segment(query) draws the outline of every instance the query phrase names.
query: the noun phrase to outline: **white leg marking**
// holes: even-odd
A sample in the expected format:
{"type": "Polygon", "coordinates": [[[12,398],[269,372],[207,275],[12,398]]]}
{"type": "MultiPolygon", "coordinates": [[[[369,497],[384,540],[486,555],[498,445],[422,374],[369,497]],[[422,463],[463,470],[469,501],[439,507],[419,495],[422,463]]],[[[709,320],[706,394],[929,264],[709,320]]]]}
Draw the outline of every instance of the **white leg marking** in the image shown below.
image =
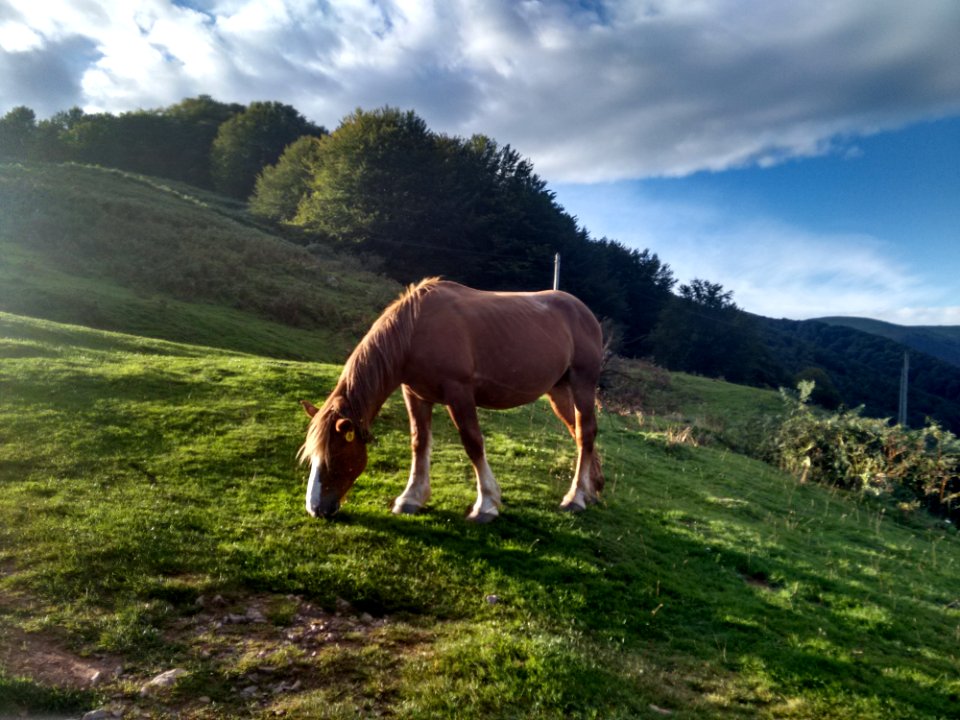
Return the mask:
{"type": "Polygon", "coordinates": [[[484,455],[479,466],[475,468],[477,479],[478,497],[469,516],[474,519],[483,516],[498,516],[501,505],[501,490],[484,455]]]}
{"type": "Polygon", "coordinates": [[[565,508],[572,508],[585,509],[588,504],[596,499],[591,476],[592,459],[581,454],[578,460],[577,468],[573,482],[568,492],[564,497],[561,504],[565,508]]]}
{"type": "Polygon", "coordinates": [[[316,517],[320,503],[322,488],[320,476],[319,463],[315,457],[312,462],[306,495],[306,510],[312,516],[316,517]]]}
{"type": "Polygon", "coordinates": [[[424,507],[429,500],[431,494],[430,483],[430,460],[432,437],[431,435],[420,453],[414,454],[409,478],[404,492],[394,500],[393,513],[398,514],[405,512],[404,507],[408,507],[407,512],[412,508],[417,509],[424,507]]]}

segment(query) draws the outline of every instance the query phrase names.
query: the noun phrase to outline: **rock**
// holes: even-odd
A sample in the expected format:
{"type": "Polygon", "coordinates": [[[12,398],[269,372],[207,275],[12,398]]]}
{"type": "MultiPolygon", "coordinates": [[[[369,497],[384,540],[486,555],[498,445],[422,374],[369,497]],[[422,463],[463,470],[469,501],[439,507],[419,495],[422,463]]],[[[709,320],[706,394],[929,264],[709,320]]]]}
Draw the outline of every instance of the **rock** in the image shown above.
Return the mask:
{"type": "Polygon", "coordinates": [[[168,688],[173,686],[179,678],[187,674],[186,670],[180,668],[176,668],[165,672],[155,677],[142,686],[139,694],[146,695],[159,690],[168,688]]]}
{"type": "Polygon", "coordinates": [[[267,619],[261,611],[254,607],[247,608],[246,617],[248,622],[263,624],[267,623],[267,619]]]}
{"type": "Polygon", "coordinates": [[[255,696],[259,691],[259,687],[255,685],[251,685],[244,688],[240,693],[241,696],[249,698],[255,696]]]}
{"type": "Polygon", "coordinates": [[[348,613],[352,611],[352,606],[347,600],[338,597],[335,602],[337,613],[348,613]]]}
{"type": "Polygon", "coordinates": [[[374,619],[372,615],[368,613],[364,612],[359,618],[361,623],[368,625],[373,623],[374,619]]]}
{"type": "Polygon", "coordinates": [[[500,600],[498,596],[494,594],[489,594],[485,596],[485,600],[488,604],[492,605],[497,604],[500,600]]]}
{"type": "Polygon", "coordinates": [[[82,720],[106,720],[114,717],[113,712],[104,708],[94,710],[86,713],[82,716],[82,720]]]}

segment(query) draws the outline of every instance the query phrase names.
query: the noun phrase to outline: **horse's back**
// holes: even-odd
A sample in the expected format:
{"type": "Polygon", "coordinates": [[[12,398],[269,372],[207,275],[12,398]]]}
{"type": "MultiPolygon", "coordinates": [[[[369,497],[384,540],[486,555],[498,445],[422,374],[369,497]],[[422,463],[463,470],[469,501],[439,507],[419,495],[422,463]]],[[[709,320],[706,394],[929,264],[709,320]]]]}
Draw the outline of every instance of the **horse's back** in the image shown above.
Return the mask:
{"type": "Polygon", "coordinates": [[[476,342],[487,335],[495,343],[506,342],[523,345],[525,338],[542,340],[544,336],[549,335],[583,347],[585,351],[601,352],[602,344],[601,328],[594,315],[584,303],[567,292],[550,290],[531,292],[502,292],[478,290],[449,281],[440,281],[427,299],[437,300],[438,312],[444,316],[445,321],[459,327],[464,336],[476,342]]]}
{"type": "Polygon", "coordinates": [[[599,324],[589,309],[573,295],[556,291],[513,293],[480,291],[447,281],[440,281],[422,298],[410,371],[412,383],[441,402],[439,385],[445,381],[468,382],[475,388],[478,404],[490,407],[509,407],[529,402],[543,394],[574,371],[595,383],[602,358],[602,335],[599,324]]]}

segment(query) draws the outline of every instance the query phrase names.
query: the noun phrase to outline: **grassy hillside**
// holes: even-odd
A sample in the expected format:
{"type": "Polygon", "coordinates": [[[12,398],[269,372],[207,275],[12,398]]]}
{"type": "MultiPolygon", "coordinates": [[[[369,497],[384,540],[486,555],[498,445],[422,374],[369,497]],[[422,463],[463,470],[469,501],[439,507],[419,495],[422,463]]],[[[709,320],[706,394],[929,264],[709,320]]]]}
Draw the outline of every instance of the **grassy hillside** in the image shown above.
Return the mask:
{"type": "Polygon", "coordinates": [[[342,360],[355,340],[397,290],[397,285],[364,271],[358,262],[315,246],[311,251],[264,232],[241,209],[219,197],[185,186],[106,169],[85,166],[0,164],[0,310],[147,336],[296,358],[342,360]]]}
{"type": "Polygon", "coordinates": [[[78,711],[100,706],[157,717],[291,716],[296,717],[785,717],[936,718],[956,715],[960,683],[956,675],[960,617],[960,542],[956,533],[793,479],[730,451],[721,438],[755,422],[754,409],[771,395],[701,379],[659,377],[643,415],[603,413],[600,428],[609,486],[603,504],[578,517],[556,511],[575,459],[571,445],[543,402],[510,412],[484,414],[490,460],[504,487],[505,513],[493,526],[473,527],[461,519],[474,494],[471,472],[450,423],[438,413],[432,511],[417,517],[392,517],[387,505],[406,479],[408,439],[402,401],[392,398],[377,424],[371,465],[337,522],[313,521],[302,509],[305,475],[293,459],[306,423],[296,399],[322,397],[334,383],[336,366],[285,361],[119,335],[3,314],[0,318],[0,484],[0,713],[78,711]],[[187,671],[173,688],[140,695],[144,681],[173,667],[187,671]],[[681,443],[690,422],[709,426],[700,446],[681,443]]]}
{"type": "Polygon", "coordinates": [[[865,318],[849,317],[826,317],[818,319],[820,322],[848,327],[891,339],[908,347],[941,359],[955,366],[960,366],[960,326],[903,326],[865,318]]]}
{"type": "Polygon", "coordinates": [[[959,715],[960,539],[951,525],[795,480],[737,452],[761,441],[766,417],[779,409],[777,394],[631,365],[616,366],[607,376],[600,437],[608,483],[602,504],[577,517],[556,510],[573,470],[574,448],[545,403],[483,416],[489,459],[504,489],[505,511],[495,524],[477,528],[462,519],[475,494],[472,472],[448,419],[437,411],[432,508],[420,517],[392,517],[388,508],[408,474],[408,424],[400,397],[390,399],[376,425],[370,465],[335,522],[315,521],[304,512],[305,470],[294,462],[307,423],[297,400],[323,400],[349,347],[398,288],[331,254],[295,247],[258,229],[239,207],[193,190],[94,168],[0,165],[0,716],[78,715],[97,706],[131,717],[659,718],[945,718],[959,715]],[[147,680],[173,668],[184,672],[171,687],[141,692],[147,680]]]}

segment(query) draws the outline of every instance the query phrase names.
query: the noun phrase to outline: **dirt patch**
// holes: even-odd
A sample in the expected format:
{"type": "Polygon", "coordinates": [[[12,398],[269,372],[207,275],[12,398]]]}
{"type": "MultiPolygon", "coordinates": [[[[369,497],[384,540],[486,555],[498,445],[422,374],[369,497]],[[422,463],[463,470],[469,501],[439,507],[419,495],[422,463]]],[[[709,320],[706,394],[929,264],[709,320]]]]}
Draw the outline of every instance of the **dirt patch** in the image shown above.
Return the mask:
{"type": "Polygon", "coordinates": [[[119,673],[122,662],[119,658],[103,655],[92,657],[83,657],[69,650],[67,641],[54,630],[27,632],[9,622],[4,622],[4,616],[36,612],[38,604],[24,593],[0,589],[0,666],[6,674],[15,677],[26,677],[46,686],[70,689],[84,689],[106,681],[119,673]]]}
{"type": "Polygon", "coordinates": [[[9,676],[29,678],[40,684],[55,687],[73,689],[85,689],[106,681],[117,674],[122,664],[118,658],[83,658],[65,649],[63,640],[41,633],[28,633],[16,628],[0,629],[0,665],[9,676]]]}
{"type": "Polygon", "coordinates": [[[430,653],[436,630],[388,616],[375,617],[340,600],[329,610],[299,596],[270,594],[196,595],[195,600],[170,606],[170,617],[157,629],[167,652],[159,648],[147,658],[99,655],[83,657],[69,650],[69,640],[54,629],[31,633],[15,626],[17,619],[35,615],[41,608],[23,596],[0,592],[0,667],[9,675],[25,678],[45,687],[94,691],[109,712],[123,717],[208,719],[267,715],[295,717],[335,687],[337,702],[354,703],[375,715],[388,712],[390,698],[399,691],[400,669],[408,662],[430,653]],[[154,687],[150,681],[175,672],[175,681],[154,687]],[[377,686],[371,697],[371,681],[377,686]]]}

